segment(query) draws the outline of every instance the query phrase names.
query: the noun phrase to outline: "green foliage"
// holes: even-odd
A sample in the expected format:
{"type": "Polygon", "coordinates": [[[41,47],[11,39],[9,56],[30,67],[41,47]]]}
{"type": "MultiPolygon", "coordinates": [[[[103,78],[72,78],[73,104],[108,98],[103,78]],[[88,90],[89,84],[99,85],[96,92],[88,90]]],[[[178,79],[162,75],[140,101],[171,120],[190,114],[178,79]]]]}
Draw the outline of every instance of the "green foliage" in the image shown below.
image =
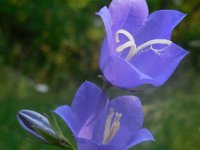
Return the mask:
{"type": "Polygon", "coordinates": [[[83,77],[79,74],[88,75],[88,70],[93,71],[97,71],[97,64],[98,50],[97,45],[100,45],[102,38],[102,29],[96,27],[99,23],[98,17],[94,14],[99,8],[102,2],[96,2],[92,0],[84,0],[80,1],[68,0],[42,0],[44,1],[36,0],[32,1],[28,0],[0,0],[0,40],[0,59],[3,64],[12,67],[18,71],[25,73],[31,77],[40,80],[46,80],[53,76],[56,72],[65,72],[66,76],[75,76],[77,79],[83,77]]]}
{"type": "Polygon", "coordinates": [[[58,105],[70,103],[70,101],[73,97],[73,94],[77,85],[69,84],[62,88],[62,92],[58,89],[56,84],[52,85],[47,93],[40,93],[35,90],[35,83],[34,83],[24,76],[18,74],[17,76],[12,70],[6,69],[1,69],[0,80],[1,84],[0,85],[0,107],[1,105],[0,114],[1,125],[0,128],[0,149],[5,150],[41,150],[39,149],[57,150],[58,148],[51,145],[49,146],[42,143],[38,141],[35,141],[35,138],[29,136],[29,134],[21,128],[17,121],[16,116],[17,112],[21,109],[28,109],[37,111],[42,113],[47,112],[51,109],[55,109],[58,105]]]}
{"type": "Polygon", "coordinates": [[[142,149],[155,150],[198,150],[200,147],[199,139],[200,137],[200,119],[199,121],[200,110],[199,112],[200,103],[199,99],[200,95],[199,91],[200,85],[200,80],[199,76],[194,74],[191,70],[185,70],[183,75],[182,72],[172,80],[164,87],[159,88],[154,94],[147,94],[141,98],[145,101],[146,99],[144,108],[145,116],[145,127],[150,128],[154,135],[156,141],[153,143],[148,142],[137,146],[135,149],[138,150],[142,149]]]}

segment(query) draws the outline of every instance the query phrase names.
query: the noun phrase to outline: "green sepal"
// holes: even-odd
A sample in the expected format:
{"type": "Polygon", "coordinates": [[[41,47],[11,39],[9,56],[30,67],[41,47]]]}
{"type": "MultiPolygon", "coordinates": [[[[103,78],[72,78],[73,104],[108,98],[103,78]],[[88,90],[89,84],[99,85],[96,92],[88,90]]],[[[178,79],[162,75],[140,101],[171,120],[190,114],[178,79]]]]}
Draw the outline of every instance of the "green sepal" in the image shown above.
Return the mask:
{"type": "Polygon", "coordinates": [[[77,146],[75,138],[71,130],[61,117],[57,114],[55,112],[51,111],[51,116],[53,116],[48,118],[53,130],[54,130],[55,134],[56,134],[59,141],[59,146],[69,147],[68,148],[68,150],[77,150],[77,146]]]}
{"type": "Polygon", "coordinates": [[[34,126],[32,126],[36,132],[40,135],[50,144],[56,144],[57,142],[57,138],[55,137],[53,137],[49,134],[45,132],[39,128],[38,128],[34,126]]]}

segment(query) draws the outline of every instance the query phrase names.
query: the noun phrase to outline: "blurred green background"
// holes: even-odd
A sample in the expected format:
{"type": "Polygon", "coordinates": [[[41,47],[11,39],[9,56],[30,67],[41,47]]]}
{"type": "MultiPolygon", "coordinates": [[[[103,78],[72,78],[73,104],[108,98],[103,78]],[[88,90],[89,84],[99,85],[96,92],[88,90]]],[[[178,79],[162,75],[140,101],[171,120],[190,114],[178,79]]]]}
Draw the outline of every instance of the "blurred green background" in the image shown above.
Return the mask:
{"type": "MultiPolygon", "coordinates": [[[[102,22],[95,14],[101,7],[110,3],[108,0],[0,0],[0,105],[0,150],[53,150],[58,148],[39,144],[32,140],[20,127],[16,119],[16,115],[17,111],[24,108],[33,110],[44,113],[54,109],[58,106],[64,104],[69,104],[73,97],[77,88],[83,81],[89,80],[101,86],[101,81],[96,76],[101,73],[98,68],[98,57],[101,43],[105,34],[102,22]]],[[[173,32],[173,40],[191,53],[181,63],[176,71],[166,84],[158,88],[148,88],[139,92],[134,94],[141,97],[144,107],[145,119],[144,126],[152,131],[155,136],[156,142],[143,143],[133,149],[138,150],[200,150],[200,43],[200,0],[147,0],[149,6],[150,12],[160,9],[176,9],[188,14],[187,16],[173,32]]],[[[113,90],[108,94],[112,97],[122,94],[115,90],[113,90]]]]}

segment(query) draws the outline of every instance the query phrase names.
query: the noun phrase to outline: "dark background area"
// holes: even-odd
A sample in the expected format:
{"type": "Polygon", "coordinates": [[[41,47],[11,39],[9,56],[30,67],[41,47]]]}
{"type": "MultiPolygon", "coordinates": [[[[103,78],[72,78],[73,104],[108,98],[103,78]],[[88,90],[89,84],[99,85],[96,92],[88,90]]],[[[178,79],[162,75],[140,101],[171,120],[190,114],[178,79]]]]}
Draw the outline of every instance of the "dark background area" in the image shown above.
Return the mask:
{"type": "MultiPolygon", "coordinates": [[[[24,108],[34,110],[43,113],[47,112],[63,104],[70,104],[77,88],[83,81],[88,80],[93,82],[101,86],[101,80],[96,77],[101,73],[98,67],[98,58],[101,45],[105,33],[103,25],[100,18],[94,14],[102,7],[111,3],[107,0],[0,0],[0,149],[5,150],[49,150],[58,148],[44,145],[32,140],[20,127],[16,119],[16,115],[17,111],[24,108]]],[[[150,12],[161,9],[175,9],[183,12],[187,14],[186,18],[180,23],[174,31],[172,38],[174,42],[191,52],[181,63],[171,78],[162,86],[158,88],[150,87],[135,93],[120,92],[116,89],[110,91],[109,96],[112,97],[122,94],[134,94],[140,97],[143,103],[145,116],[144,126],[152,131],[155,136],[156,142],[149,142],[138,145],[133,149],[163,150],[200,150],[200,75],[200,0],[147,0],[149,6],[150,12]]]]}

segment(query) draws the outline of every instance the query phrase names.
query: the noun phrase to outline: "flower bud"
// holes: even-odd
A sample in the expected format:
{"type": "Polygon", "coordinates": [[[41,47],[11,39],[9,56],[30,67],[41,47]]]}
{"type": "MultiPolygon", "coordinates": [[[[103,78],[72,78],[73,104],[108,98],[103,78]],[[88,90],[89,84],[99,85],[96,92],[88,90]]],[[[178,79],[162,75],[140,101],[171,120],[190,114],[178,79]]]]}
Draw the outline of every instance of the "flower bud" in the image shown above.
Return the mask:
{"type": "Polygon", "coordinates": [[[23,129],[24,129],[30,133],[32,135],[38,138],[44,142],[49,144],[53,144],[56,143],[57,139],[57,137],[50,124],[47,118],[39,113],[29,110],[20,110],[17,115],[17,118],[19,122],[23,129]]]}

